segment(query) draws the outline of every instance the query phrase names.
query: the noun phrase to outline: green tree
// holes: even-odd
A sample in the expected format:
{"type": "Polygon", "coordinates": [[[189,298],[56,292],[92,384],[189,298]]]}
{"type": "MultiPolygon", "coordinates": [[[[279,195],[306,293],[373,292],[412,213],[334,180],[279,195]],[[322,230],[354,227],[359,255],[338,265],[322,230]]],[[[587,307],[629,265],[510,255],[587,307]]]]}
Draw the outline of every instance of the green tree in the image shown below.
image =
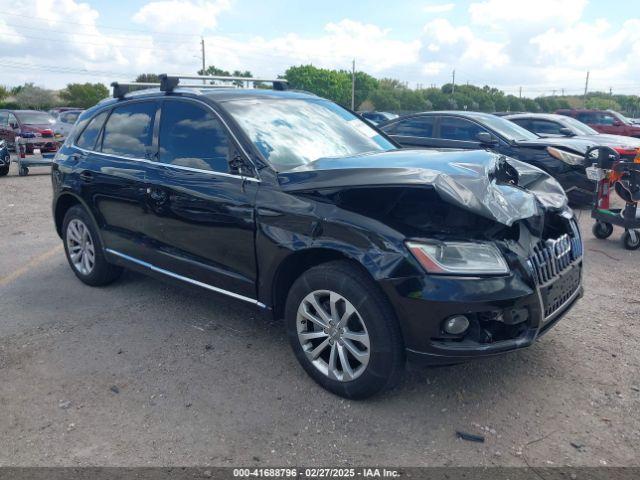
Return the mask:
{"type": "Polygon", "coordinates": [[[146,83],[159,83],[160,79],[158,74],[150,73],[144,73],[137,76],[135,81],[137,82],[146,83]]]}
{"type": "Polygon", "coordinates": [[[32,83],[28,83],[19,88],[18,92],[15,96],[15,102],[21,109],[48,109],[54,106],[56,102],[55,97],[52,91],[36,86],[32,83]]]}
{"type": "Polygon", "coordinates": [[[318,68],[311,65],[293,66],[286,70],[285,77],[291,88],[308,91],[317,95],[331,100],[344,106],[350,106],[351,102],[351,76],[345,71],[340,71],[318,68]]]}
{"type": "Polygon", "coordinates": [[[109,91],[106,86],[100,83],[86,83],[82,84],[76,83],[68,84],[66,88],[60,92],[60,97],[67,105],[82,108],[88,108],[96,104],[101,100],[109,96],[109,91]]]}
{"type": "Polygon", "coordinates": [[[609,109],[618,111],[621,110],[620,104],[612,98],[608,98],[599,96],[592,96],[587,98],[585,105],[586,108],[589,108],[603,110],[609,109]]]}
{"type": "MultiPolygon", "coordinates": [[[[250,71],[244,71],[236,70],[231,73],[230,72],[211,65],[207,69],[198,71],[198,75],[205,76],[217,76],[230,77],[228,76],[237,77],[243,77],[248,78],[253,76],[250,71]]],[[[242,87],[244,83],[243,81],[233,81],[232,83],[237,86],[242,87]]],[[[213,84],[216,82],[212,81],[209,83],[213,84]]],[[[258,87],[261,85],[255,85],[258,87]]]]}
{"type": "Polygon", "coordinates": [[[0,85],[0,101],[2,101],[9,96],[9,90],[5,87],[0,85]]]}

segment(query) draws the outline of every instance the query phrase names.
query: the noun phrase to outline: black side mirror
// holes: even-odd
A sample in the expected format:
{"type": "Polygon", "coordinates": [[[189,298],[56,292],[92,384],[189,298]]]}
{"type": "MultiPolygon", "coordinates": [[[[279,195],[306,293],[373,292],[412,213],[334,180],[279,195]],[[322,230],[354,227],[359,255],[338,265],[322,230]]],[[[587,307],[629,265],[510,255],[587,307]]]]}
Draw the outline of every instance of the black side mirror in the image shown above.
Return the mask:
{"type": "Polygon", "coordinates": [[[10,122],[10,124],[9,124],[12,129],[14,129],[14,130],[19,128],[18,124],[15,122],[10,122]]]}
{"type": "Polygon", "coordinates": [[[575,136],[575,134],[570,128],[564,127],[560,129],[559,128],[559,133],[565,136],[570,137],[575,136]]]}
{"type": "Polygon", "coordinates": [[[483,131],[484,132],[480,132],[475,135],[475,139],[482,144],[491,146],[499,144],[498,143],[498,139],[491,134],[483,131]]]}

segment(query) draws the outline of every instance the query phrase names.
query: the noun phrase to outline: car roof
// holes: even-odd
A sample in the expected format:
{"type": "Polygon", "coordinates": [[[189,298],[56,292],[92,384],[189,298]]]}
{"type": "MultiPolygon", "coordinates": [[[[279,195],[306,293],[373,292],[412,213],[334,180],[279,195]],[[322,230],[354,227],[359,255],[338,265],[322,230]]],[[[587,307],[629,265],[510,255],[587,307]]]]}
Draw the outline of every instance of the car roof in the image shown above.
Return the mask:
{"type": "Polygon", "coordinates": [[[37,110],[29,109],[9,109],[7,110],[15,114],[26,113],[42,113],[50,116],[50,114],[46,111],[37,110]]]}
{"type": "MultiPolygon", "coordinates": [[[[448,111],[433,111],[423,112],[415,114],[407,115],[407,117],[418,116],[427,116],[444,115],[464,117],[469,118],[481,120],[482,119],[494,119],[499,117],[491,113],[468,111],[461,111],[452,110],[448,111]]],[[[400,118],[393,119],[393,121],[397,121],[404,117],[398,117],[400,118]]]]}
{"type": "Polygon", "coordinates": [[[208,98],[216,102],[222,102],[241,99],[320,99],[316,95],[306,92],[294,90],[290,90],[282,91],[270,89],[250,89],[225,87],[217,88],[199,88],[198,87],[177,87],[169,94],[163,92],[158,88],[152,88],[139,90],[127,93],[123,98],[107,98],[99,103],[101,106],[118,103],[125,100],[148,98],[155,98],[173,96],[191,96],[208,98]]]}
{"type": "Polygon", "coordinates": [[[527,118],[538,119],[555,120],[560,121],[565,119],[567,115],[544,113],[520,113],[518,114],[509,115],[502,117],[509,120],[514,119],[522,119],[527,118]]]}

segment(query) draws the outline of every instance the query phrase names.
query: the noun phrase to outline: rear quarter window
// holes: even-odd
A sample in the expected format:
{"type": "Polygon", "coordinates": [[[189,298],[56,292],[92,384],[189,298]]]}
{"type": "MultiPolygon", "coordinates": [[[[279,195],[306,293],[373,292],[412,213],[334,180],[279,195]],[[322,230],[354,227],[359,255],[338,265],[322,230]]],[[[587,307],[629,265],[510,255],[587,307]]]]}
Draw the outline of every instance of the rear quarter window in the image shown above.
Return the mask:
{"type": "Polygon", "coordinates": [[[96,141],[106,118],[108,114],[108,111],[103,111],[95,116],[84,121],[85,128],[82,130],[83,125],[79,123],[78,128],[82,131],[75,142],[78,147],[89,150],[93,150],[95,147],[96,141]]]}

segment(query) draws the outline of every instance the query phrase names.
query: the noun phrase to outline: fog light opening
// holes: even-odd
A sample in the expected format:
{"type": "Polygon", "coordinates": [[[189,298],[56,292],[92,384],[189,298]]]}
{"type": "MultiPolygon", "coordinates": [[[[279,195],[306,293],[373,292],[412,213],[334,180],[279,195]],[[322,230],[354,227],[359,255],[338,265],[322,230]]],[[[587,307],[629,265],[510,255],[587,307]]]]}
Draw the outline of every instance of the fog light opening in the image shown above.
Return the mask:
{"type": "Polygon", "coordinates": [[[466,316],[462,315],[455,315],[445,320],[442,327],[444,331],[448,334],[455,335],[460,335],[467,331],[470,324],[469,320],[466,316]]]}

